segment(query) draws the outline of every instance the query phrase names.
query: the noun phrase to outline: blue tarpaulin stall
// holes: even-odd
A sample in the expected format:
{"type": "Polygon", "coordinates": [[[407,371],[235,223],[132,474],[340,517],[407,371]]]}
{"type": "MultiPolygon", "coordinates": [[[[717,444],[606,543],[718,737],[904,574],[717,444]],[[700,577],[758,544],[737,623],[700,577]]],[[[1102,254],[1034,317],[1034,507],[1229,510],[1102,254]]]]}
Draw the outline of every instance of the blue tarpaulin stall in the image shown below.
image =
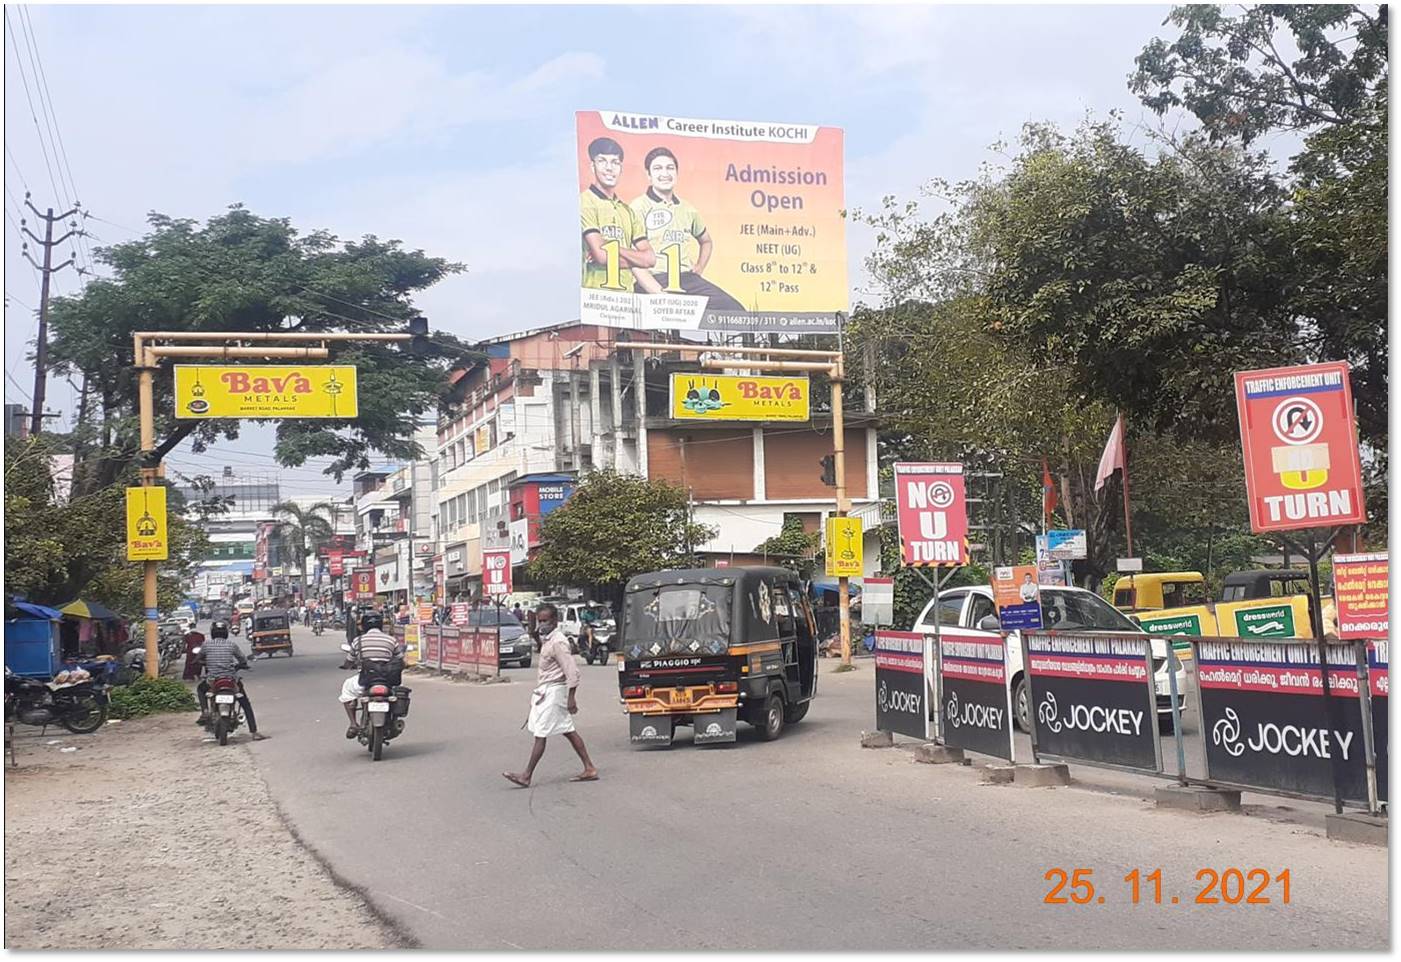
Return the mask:
{"type": "Polygon", "coordinates": [[[47,680],[55,676],[61,669],[60,626],[64,615],[56,609],[20,601],[11,601],[8,606],[5,624],[5,664],[15,674],[47,680]]]}

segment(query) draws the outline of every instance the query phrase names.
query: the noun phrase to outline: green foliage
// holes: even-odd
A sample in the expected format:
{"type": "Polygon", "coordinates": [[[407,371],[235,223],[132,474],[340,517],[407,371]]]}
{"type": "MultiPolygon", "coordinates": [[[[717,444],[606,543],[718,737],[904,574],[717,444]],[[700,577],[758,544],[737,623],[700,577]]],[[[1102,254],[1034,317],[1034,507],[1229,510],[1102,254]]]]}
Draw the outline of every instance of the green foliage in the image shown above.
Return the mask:
{"type": "MultiPolygon", "coordinates": [[[[117,479],[117,483],[60,501],[55,494],[50,458],[56,447],[47,435],[25,440],[12,439],[5,445],[5,591],[42,604],[61,605],[79,598],[100,603],[119,613],[132,615],[142,610],[142,568],[126,560],[125,483],[136,483],[132,471],[117,479]]],[[[188,522],[179,500],[169,500],[170,562],[162,563],[157,593],[162,607],[171,608],[182,598],[181,584],[196,562],[207,555],[208,541],[200,529],[188,522]]]]}
{"type": "Polygon", "coordinates": [[[198,708],[197,699],[191,690],[180,681],[166,678],[141,678],[129,685],[113,688],[110,694],[110,716],[116,718],[127,719],[162,713],[193,711],[198,708]]]}
{"type": "Polygon", "coordinates": [[[537,582],[555,585],[621,587],[632,575],[694,564],[694,549],[714,537],[715,529],[691,521],[686,490],[668,482],[601,470],[585,475],[565,504],[541,520],[541,550],[530,566],[530,577],[537,582]]]}
{"type": "Polygon", "coordinates": [[[1175,7],[1167,20],[1182,31],[1173,43],[1154,38],[1139,56],[1129,85],[1148,107],[1161,114],[1178,107],[1191,111],[1216,138],[1238,138],[1247,143],[1271,131],[1311,129],[1321,124],[1347,124],[1366,111],[1370,97],[1386,87],[1388,58],[1387,9],[1343,4],[1246,5],[1237,16],[1229,16],[1216,4],[1175,7]],[[1299,54],[1291,60],[1287,55],[1292,46],[1299,54]]]}
{"type": "Polygon", "coordinates": [[[780,533],[767,539],[756,546],[753,553],[767,555],[775,562],[797,570],[805,580],[811,578],[822,547],[822,535],[818,532],[806,533],[801,518],[789,517],[784,520],[780,533]]]}
{"type": "Polygon", "coordinates": [[[290,559],[301,572],[302,596],[306,598],[307,586],[306,557],[321,545],[331,540],[334,534],[335,505],[324,501],[306,507],[287,501],[273,506],[273,515],[278,518],[273,529],[273,534],[285,554],[290,554],[290,559]]]}
{"type": "MultiPolygon", "coordinates": [[[[103,451],[96,470],[83,484],[101,488],[129,465],[139,447],[135,415],[136,373],[133,368],[132,335],[136,331],[401,333],[414,311],[411,296],[463,267],[371,236],[347,243],[322,230],[301,234],[285,219],[261,218],[237,205],[203,224],[152,213],[150,234],[136,240],[99,249],[96,256],[113,270],[113,277],[94,279],[78,296],[54,299],[50,319],[51,365],[58,374],[81,373],[93,396],[91,437],[103,451]]],[[[433,413],[446,386],[446,371],[454,359],[480,359],[447,334],[436,334],[429,352],[419,355],[397,345],[331,344],[332,361],[356,365],[360,384],[359,417],[350,421],[278,420],[275,454],[282,465],[295,466],[316,455],[335,458],[330,472],[338,480],[346,471],[369,466],[372,451],[403,460],[421,454],[412,437],[418,419],[433,413]]],[[[174,421],[170,373],[164,370],[155,378],[156,426],[166,448],[192,434],[197,452],[217,439],[238,437],[239,421],[174,421]]]]}

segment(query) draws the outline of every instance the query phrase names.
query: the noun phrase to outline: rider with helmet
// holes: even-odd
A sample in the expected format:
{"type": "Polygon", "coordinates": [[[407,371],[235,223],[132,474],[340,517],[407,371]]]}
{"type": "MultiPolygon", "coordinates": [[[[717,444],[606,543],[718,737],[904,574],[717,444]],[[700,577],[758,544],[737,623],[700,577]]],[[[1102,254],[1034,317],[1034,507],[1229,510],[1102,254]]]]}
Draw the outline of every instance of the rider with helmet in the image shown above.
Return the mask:
{"type": "Polygon", "coordinates": [[[345,710],[350,723],[345,737],[352,740],[361,734],[356,708],[357,701],[365,692],[370,677],[374,676],[377,684],[381,682],[394,686],[401,684],[405,648],[391,635],[383,631],[383,617],[378,611],[367,610],[360,617],[361,632],[351,643],[346,667],[359,667],[359,672],[345,679],[339,699],[345,710]]]}
{"type": "Polygon", "coordinates": [[[211,679],[232,678],[238,682],[238,698],[248,725],[249,731],[254,740],[262,740],[268,737],[258,732],[252,705],[238,672],[249,667],[248,660],[237,644],[230,639],[228,622],[221,619],[211,623],[210,638],[202,644],[196,657],[196,665],[203,670],[204,676],[197,686],[200,714],[197,724],[205,727],[212,721],[208,709],[208,695],[211,679]]]}

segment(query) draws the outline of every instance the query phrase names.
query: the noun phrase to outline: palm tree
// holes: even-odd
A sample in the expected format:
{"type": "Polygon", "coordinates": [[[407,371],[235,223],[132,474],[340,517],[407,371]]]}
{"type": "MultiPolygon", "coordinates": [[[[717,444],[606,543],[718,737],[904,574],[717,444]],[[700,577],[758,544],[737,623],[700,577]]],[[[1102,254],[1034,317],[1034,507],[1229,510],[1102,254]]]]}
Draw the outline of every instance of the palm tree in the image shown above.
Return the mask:
{"type": "Polygon", "coordinates": [[[279,519],[275,524],[274,533],[286,545],[294,551],[300,572],[302,601],[307,599],[307,575],[306,556],[324,543],[330,541],[334,534],[333,520],[336,510],[332,503],[322,501],[305,508],[289,500],[274,505],[273,512],[279,519]]]}

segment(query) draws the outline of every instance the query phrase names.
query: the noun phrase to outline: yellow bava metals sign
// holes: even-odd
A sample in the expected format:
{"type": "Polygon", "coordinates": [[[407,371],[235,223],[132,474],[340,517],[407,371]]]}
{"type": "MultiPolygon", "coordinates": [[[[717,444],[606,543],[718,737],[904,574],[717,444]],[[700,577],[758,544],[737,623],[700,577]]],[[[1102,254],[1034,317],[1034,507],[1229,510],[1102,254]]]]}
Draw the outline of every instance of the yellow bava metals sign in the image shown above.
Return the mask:
{"type": "Polygon", "coordinates": [[[863,573],[863,545],[861,520],[857,518],[830,516],[827,521],[826,572],[828,576],[841,577],[860,577],[863,573]]]}
{"type": "Polygon", "coordinates": [[[676,420],[809,421],[809,382],[807,377],[742,376],[672,373],[671,378],[671,416],[676,420]]]}
{"type": "Polygon", "coordinates": [[[229,366],[175,365],[176,418],[182,419],[235,418],[353,418],[358,416],[357,378],[355,366],[304,366],[248,365],[229,366]]]}
{"type": "Polygon", "coordinates": [[[127,557],[129,561],[162,561],[168,559],[167,490],[160,486],[146,487],[130,487],[126,489],[126,523],[127,557]]]}

